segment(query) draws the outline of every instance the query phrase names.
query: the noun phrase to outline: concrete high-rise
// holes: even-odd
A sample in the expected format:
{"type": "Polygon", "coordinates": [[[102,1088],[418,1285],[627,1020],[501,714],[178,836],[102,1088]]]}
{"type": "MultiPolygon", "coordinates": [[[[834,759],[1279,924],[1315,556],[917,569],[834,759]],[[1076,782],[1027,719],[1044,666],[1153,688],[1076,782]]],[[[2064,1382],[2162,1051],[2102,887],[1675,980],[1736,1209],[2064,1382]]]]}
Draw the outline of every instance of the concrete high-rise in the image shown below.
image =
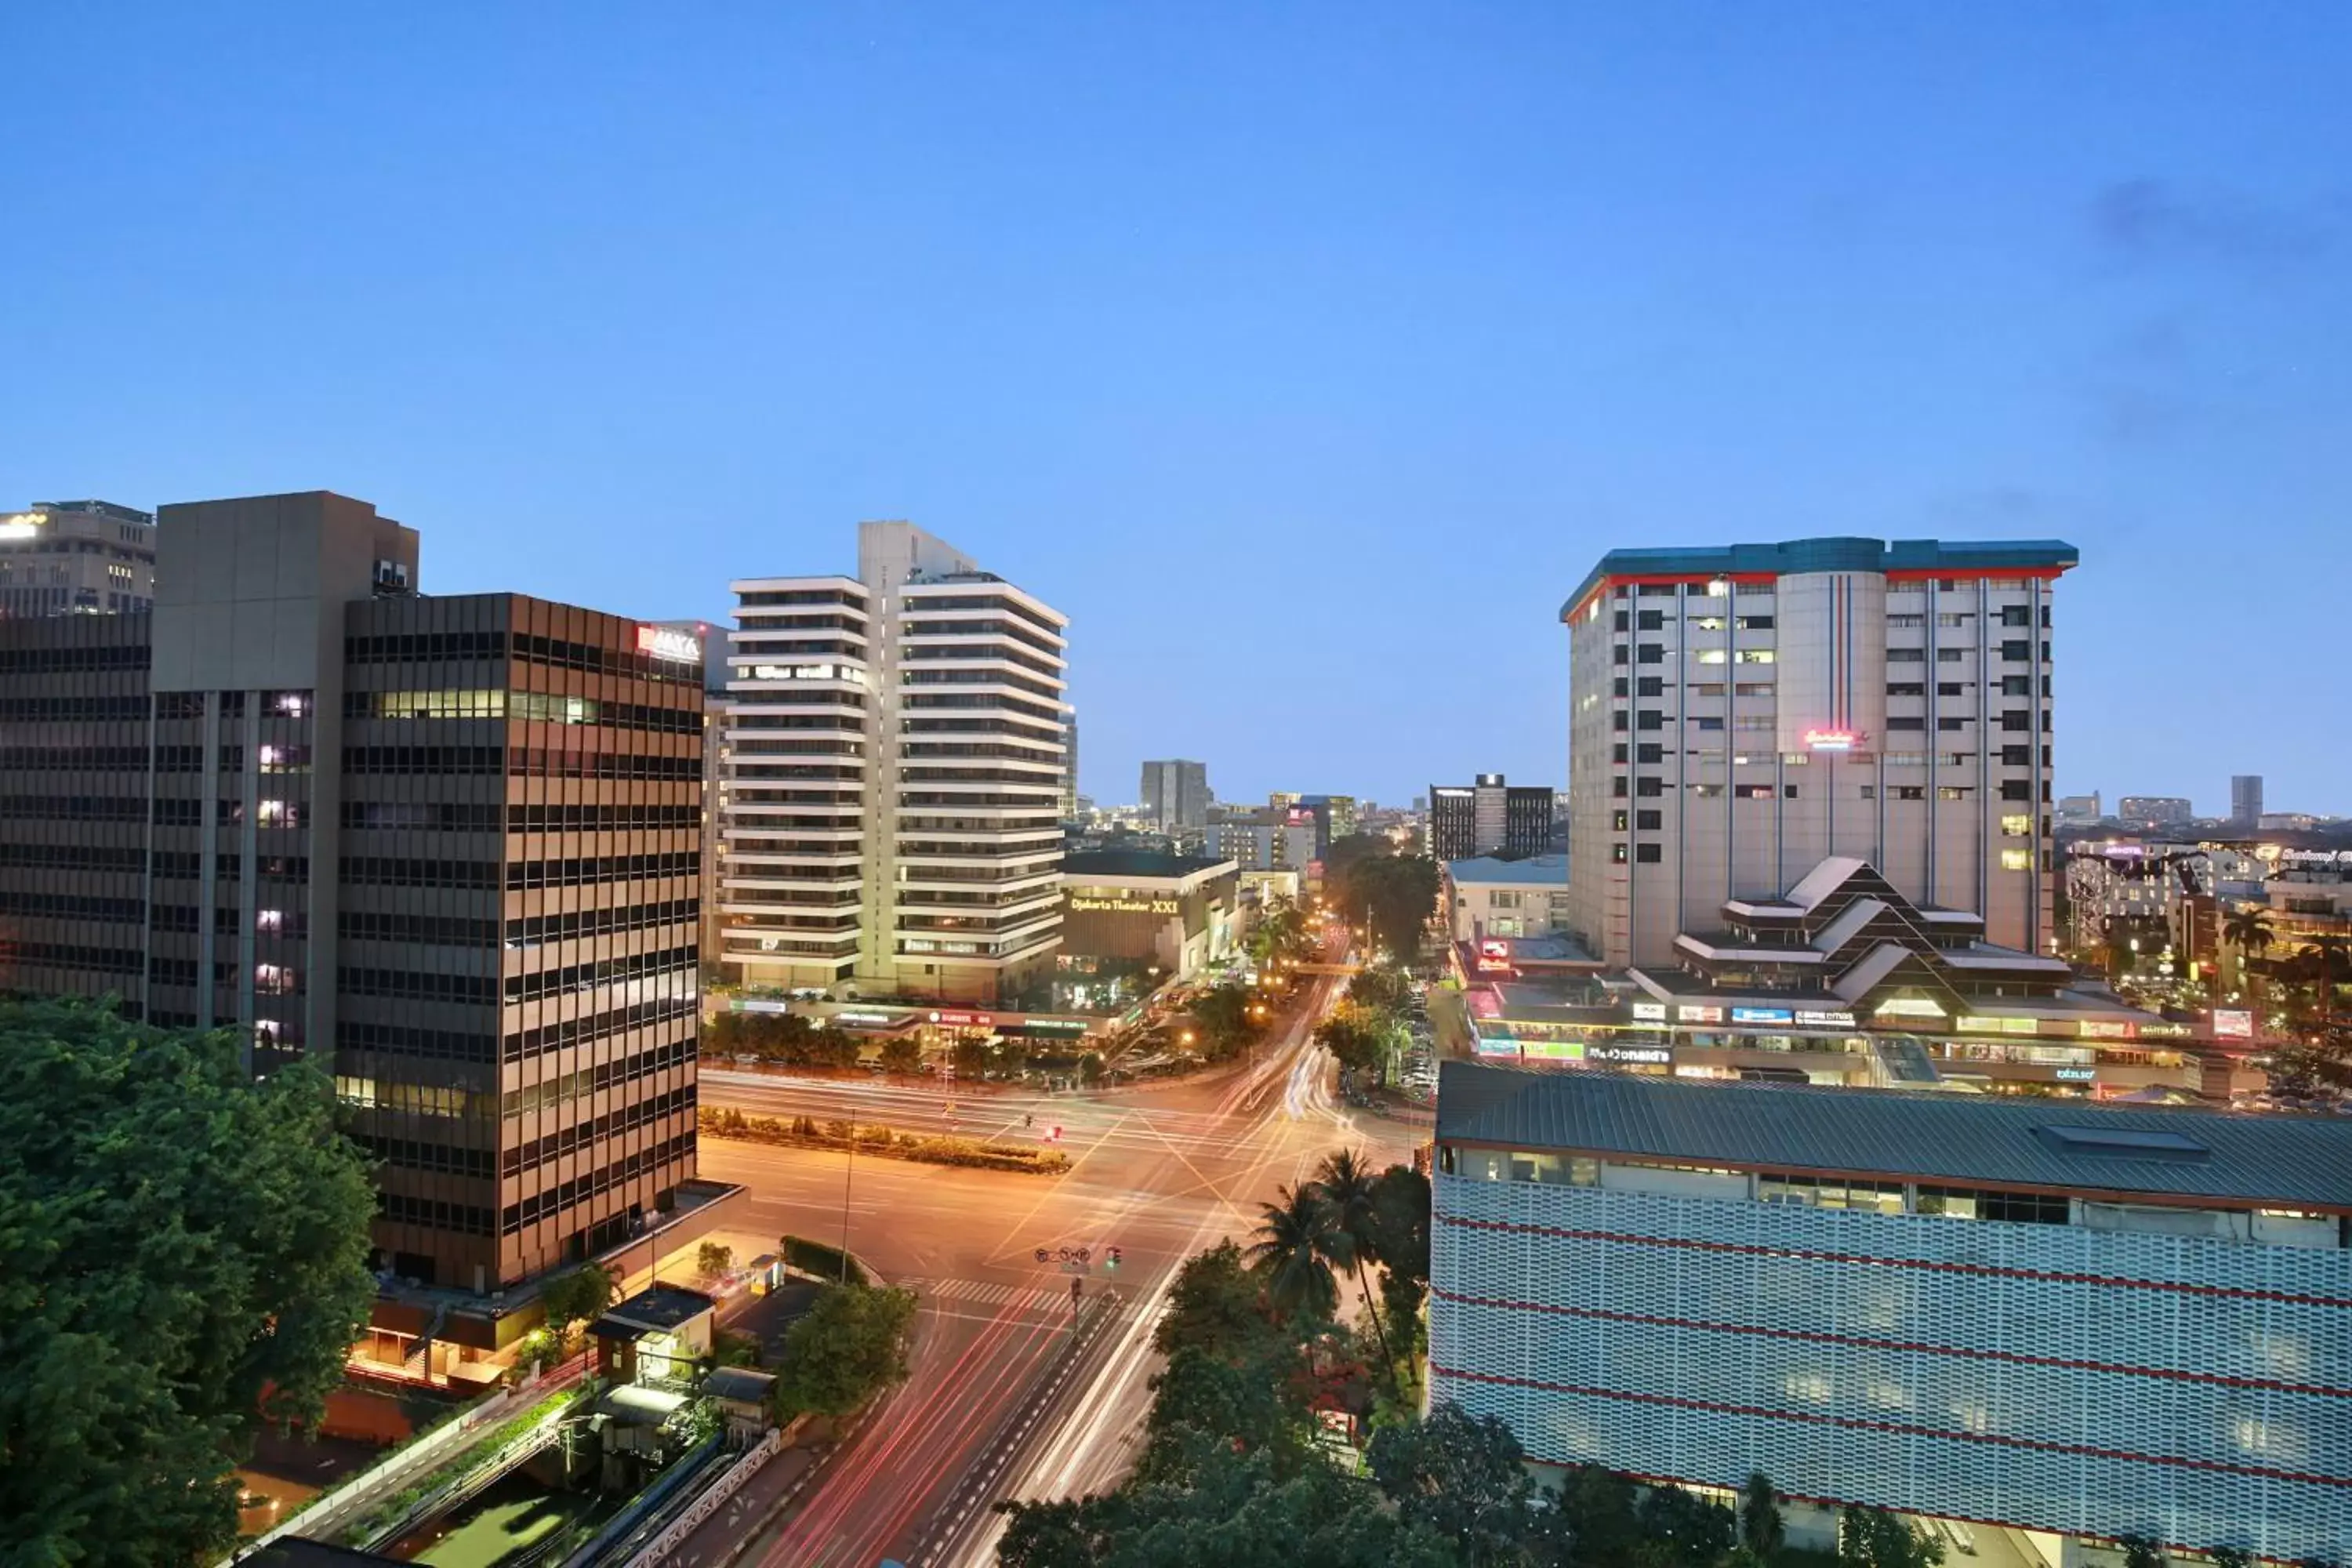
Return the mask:
{"type": "Polygon", "coordinates": [[[1530,855],[1542,852],[1550,841],[1555,791],[1546,786],[1511,786],[1498,774],[1479,774],[1472,786],[1432,786],[1428,796],[1431,854],[1443,862],[1495,854],[1530,855]]]}
{"type": "Polygon", "coordinates": [[[2263,812],[2263,780],[2262,775],[2233,775],[2231,781],[2231,819],[2233,825],[2250,829],[2259,826],[2263,812]]]}
{"type": "Polygon", "coordinates": [[[119,998],[125,1012],[162,1026],[232,1026],[250,1034],[257,1069],[298,1054],[329,1062],[355,1136],[379,1161],[379,1266],[430,1284],[493,1290],[627,1238],[695,1173],[697,840],[701,774],[700,650],[692,637],[588,610],[505,594],[417,597],[418,535],[356,500],[316,492],[164,507],[154,612],[0,623],[0,987],[119,998]]]}
{"type": "Polygon", "coordinates": [[[1562,607],[1571,632],[1570,862],[1574,930],[1611,965],[1669,963],[1680,932],[1712,930],[1727,901],[1776,900],[1832,856],[1866,860],[1915,904],[1981,914],[1988,942],[2042,953],[2052,931],[2052,597],[2055,579],[2078,562],[2077,551],[2059,542],[1935,542],[1832,538],[1716,548],[1614,551],[1601,559],[1562,607]]]}
{"type": "Polygon", "coordinates": [[[857,575],[739,580],[729,683],[721,968],[749,983],[992,1003],[1050,970],[1060,932],[1061,798],[1066,761],[1066,617],[935,537],[900,521],[861,523],[857,575]]]}
{"type": "Polygon", "coordinates": [[[1175,832],[1205,827],[1211,798],[1205,764],[1193,760],[1148,761],[1141,765],[1140,800],[1148,815],[1161,831],[1175,832]]]}
{"type": "Polygon", "coordinates": [[[0,618],[142,612],[152,606],[155,574],[155,519],[150,514],[100,500],[41,503],[24,511],[0,515],[0,618]]]}

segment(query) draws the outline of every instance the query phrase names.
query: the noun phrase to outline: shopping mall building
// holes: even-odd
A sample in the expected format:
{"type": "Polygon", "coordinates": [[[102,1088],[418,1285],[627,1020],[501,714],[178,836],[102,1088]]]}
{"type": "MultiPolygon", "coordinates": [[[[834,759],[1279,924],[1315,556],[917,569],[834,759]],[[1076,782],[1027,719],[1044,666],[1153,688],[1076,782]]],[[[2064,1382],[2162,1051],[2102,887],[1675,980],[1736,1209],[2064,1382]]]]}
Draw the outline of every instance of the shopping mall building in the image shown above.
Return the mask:
{"type": "MultiPolygon", "coordinates": [[[[2138,1533],[2181,1551],[2232,1545],[2272,1559],[2339,1561],[2352,1553],[2352,1119],[2100,1107],[2070,1102],[1546,1071],[1449,1061],[1441,1071],[1433,1229],[1431,1395],[1506,1421],[1540,1464],[1591,1462],[1651,1479],[1733,1489],[1757,1470],[1810,1506],[1866,1505],[2010,1530],[2050,1564],[2079,1562],[2084,1542],[2138,1533]]],[[[1808,1506],[1792,1521],[1800,1533],[1823,1522],[1808,1506]]]]}

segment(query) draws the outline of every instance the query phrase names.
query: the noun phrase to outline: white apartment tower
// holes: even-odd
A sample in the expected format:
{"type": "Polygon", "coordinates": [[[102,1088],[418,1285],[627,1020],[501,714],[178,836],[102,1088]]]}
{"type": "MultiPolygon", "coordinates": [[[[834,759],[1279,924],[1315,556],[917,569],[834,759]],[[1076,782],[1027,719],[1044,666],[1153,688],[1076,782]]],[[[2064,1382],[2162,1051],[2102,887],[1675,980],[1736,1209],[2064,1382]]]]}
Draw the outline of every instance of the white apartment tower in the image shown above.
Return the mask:
{"type": "Polygon", "coordinates": [[[2079,560],[2074,547],[2057,542],[1937,542],[1831,538],[1717,548],[1616,551],[1605,555],[1562,608],[1571,630],[1570,902],[1573,929],[1610,965],[1671,964],[1678,934],[1719,927],[1727,901],[1776,901],[1828,857],[1864,859],[1916,904],[1981,914],[1986,942],[2045,954],[2052,933],[2052,596],[2055,579],[2079,560]]]}
{"type": "Polygon", "coordinates": [[[730,648],[724,841],[719,874],[723,972],[751,984],[828,988],[839,995],[909,995],[992,1004],[1051,966],[1060,933],[1060,798],[1066,764],[1065,616],[905,521],[861,523],[858,575],[751,579],[735,582],[738,627],[730,648]]]}

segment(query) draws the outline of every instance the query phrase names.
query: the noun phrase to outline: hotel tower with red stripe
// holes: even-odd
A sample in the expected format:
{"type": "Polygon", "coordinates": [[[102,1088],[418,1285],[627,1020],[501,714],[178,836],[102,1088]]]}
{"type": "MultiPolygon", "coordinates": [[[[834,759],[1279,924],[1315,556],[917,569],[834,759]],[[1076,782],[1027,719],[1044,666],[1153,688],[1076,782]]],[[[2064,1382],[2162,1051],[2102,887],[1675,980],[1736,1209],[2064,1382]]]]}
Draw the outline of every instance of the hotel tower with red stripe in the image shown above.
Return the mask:
{"type": "Polygon", "coordinates": [[[2060,542],[1937,542],[1825,538],[1716,548],[1615,551],[1603,557],[1562,608],[1571,633],[1571,906],[1576,934],[1612,967],[1669,962],[1678,932],[1708,930],[1728,900],[1778,899],[1828,858],[1864,860],[1916,906],[1981,914],[1989,943],[2045,954],[2052,931],[2053,587],[2078,553],[2060,542]]]}

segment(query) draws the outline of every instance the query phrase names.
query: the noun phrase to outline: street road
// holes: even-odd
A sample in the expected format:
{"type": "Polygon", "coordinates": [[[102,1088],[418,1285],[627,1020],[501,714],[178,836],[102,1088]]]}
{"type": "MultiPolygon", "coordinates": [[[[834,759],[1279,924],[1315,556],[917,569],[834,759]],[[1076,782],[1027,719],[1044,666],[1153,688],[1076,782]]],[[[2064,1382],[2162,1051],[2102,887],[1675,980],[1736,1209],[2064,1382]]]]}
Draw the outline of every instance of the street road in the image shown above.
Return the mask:
{"type": "MultiPolygon", "coordinates": [[[[1177,1264],[1226,1237],[1245,1240],[1276,1188],[1306,1180],[1325,1152],[1352,1144],[1378,1165],[1409,1159],[1414,1130],[1335,1104],[1332,1064],[1310,1036],[1341,981],[1318,979],[1289,1023],[1239,1068],[1160,1087],[1089,1094],[995,1093],[713,1070],[701,1075],[701,1103],[769,1115],[805,1115],[919,1128],[955,1124],[966,1134],[1038,1138],[1058,1124],[1073,1169],[1058,1177],[962,1170],[817,1152],[709,1139],[699,1159],[705,1175],[745,1184],[759,1229],[843,1241],[888,1279],[918,1289],[922,1317],[910,1378],[818,1472],[780,1531],[766,1535],[740,1560],[796,1568],[868,1568],[888,1557],[914,1565],[990,1563],[1000,1522],[984,1506],[999,1496],[1047,1497],[1102,1489],[1120,1475],[1148,1402],[1149,1333],[1177,1264]],[[1087,1297],[1113,1293],[1114,1316],[1068,1366],[1075,1279],[1087,1297]],[[1084,1247],[1088,1264],[1039,1263],[1035,1252],[1084,1247]],[[1123,1257],[1116,1271],[1105,1260],[1114,1245],[1123,1257]]],[[[676,1562],[717,1564],[743,1529],[731,1541],[689,1542],[676,1562]]]]}

